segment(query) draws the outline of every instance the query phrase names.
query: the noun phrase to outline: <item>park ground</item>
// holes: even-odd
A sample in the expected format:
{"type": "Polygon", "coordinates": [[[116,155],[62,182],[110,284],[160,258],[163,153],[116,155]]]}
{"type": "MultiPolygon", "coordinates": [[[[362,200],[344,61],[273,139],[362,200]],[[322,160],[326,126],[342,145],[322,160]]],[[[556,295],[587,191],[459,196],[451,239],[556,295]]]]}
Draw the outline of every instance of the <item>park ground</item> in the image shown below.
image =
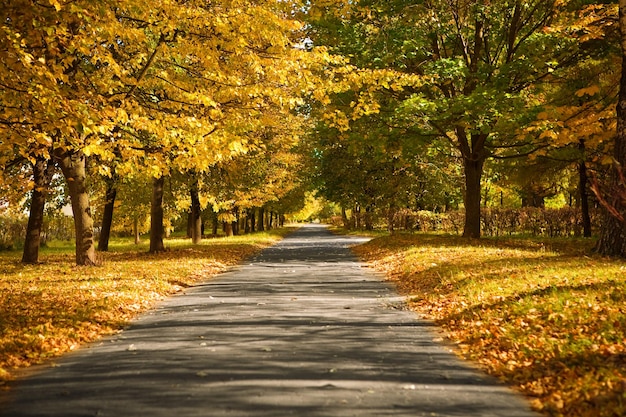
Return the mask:
{"type": "Polygon", "coordinates": [[[476,362],[489,373],[498,377],[530,397],[534,408],[549,416],[626,416],[626,262],[592,255],[593,241],[588,239],[555,239],[499,238],[468,241],[459,237],[427,234],[400,234],[380,237],[354,249],[376,269],[386,272],[402,294],[408,296],[411,307],[443,327],[461,355],[476,362]]]}
{"type": "MultiPolygon", "coordinates": [[[[458,352],[529,396],[535,408],[550,416],[626,416],[626,262],[602,257],[591,254],[592,241],[579,239],[543,240],[521,238],[466,240],[453,236],[426,234],[397,234],[393,236],[383,235],[353,249],[373,267],[385,272],[418,313],[434,320],[444,328],[458,352]]],[[[150,308],[160,299],[225,270],[280,239],[289,229],[248,236],[206,240],[195,246],[184,240],[169,240],[169,252],[148,256],[146,249],[122,240],[111,243],[111,253],[101,254],[101,265],[95,268],[73,267],[72,246],[65,244],[52,245],[44,251],[41,265],[21,265],[19,252],[0,253],[0,380],[6,390],[25,368],[53,358],[104,335],[119,331],[137,314],[150,308]]]]}

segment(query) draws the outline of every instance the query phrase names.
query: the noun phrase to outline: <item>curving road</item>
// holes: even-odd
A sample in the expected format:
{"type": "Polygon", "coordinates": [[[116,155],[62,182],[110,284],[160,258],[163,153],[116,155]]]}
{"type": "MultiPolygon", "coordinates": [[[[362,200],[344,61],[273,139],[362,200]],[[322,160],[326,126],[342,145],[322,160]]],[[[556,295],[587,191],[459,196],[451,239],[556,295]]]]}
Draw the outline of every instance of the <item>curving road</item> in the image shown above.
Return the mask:
{"type": "Polygon", "coordinates": [[[524,399],[455,357],[443,346],[432,341],[438,338],[437,330],[432,324],[403,309],[402,299],[378,276],[365,269],[351,254],[349,246],[364,240],[358,238],[333,236],[323,226],[307,225],[242,266],[170,299],[136,321],[123,333],[66,356],[50,367],[24,380],[12,393],[11,402],[0,411],[2,416],[96,416],[135,417],[248,416],[273,417],[293,415],[306,417],[383,416],[500,416],[513,417],[534,416],[524,399]]]}

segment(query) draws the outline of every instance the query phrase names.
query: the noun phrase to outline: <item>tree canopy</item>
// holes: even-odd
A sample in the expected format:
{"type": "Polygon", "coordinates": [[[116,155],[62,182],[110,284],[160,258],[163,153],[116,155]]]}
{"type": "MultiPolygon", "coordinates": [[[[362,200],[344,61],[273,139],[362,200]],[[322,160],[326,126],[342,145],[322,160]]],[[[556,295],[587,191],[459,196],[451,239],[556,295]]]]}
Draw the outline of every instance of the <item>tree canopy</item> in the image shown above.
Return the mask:
{"type": "MultiPolygon", "coordinates": [[[[596,191],[596,201],[620,222],[621,202],[607,196],[621,195],[619,174],[611,184],[601,181],[610,166],[623,164],[612,142],[617,128],[615,109],[621,74],[617,68],[622,56],[616,3],[584,0],[519,1],[361,0],[280,1],[274,0],[163,1],[156,4],[134,0],[58,1],[3,0],[0,39],[0,173],[3,206],[23,204],[24,190],[30,190],[30,216],[24,260],[35,262],[45,202],[52,190],[51,181],[63,173],[75,216],[78,264],[95,263],[92,208],[104,209],[105,243],[117,198],[136,200],[123,207],[144,207],[150,198],[135,198],[124,189],[137,181],[151,185],[154,250],[163,249],[163,188],[168,177],[180,186],[180,193],[170,193],[172,207],[189,210],[197,227],[203,210],[209,210],[224,221],[258,209],[282,211],[301,206],[308,191],[318,188],[323,196],[349,210],[361,210],[391,219],[395,211],[406,209],[443,211],[461,206],[465,212],[464,237],[481,237],[481,206],[485,203],[486,187],[496,183],[518,195],[523,204],[538,205],[555,190],[575,187],[578,204],[588,208],[591,188],[596,191]]],[[[122,209],[123,217],[143,218],[122,209]]]]}

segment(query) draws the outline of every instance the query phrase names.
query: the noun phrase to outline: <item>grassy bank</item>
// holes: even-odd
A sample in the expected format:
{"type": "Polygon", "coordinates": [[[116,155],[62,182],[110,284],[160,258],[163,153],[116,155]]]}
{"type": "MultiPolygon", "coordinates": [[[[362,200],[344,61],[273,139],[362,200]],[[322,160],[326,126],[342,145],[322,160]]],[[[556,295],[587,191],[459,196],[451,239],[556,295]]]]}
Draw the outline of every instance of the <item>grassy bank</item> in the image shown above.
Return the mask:
{"type": "Polygon", "coordinates": [[[412,308],[433,319],[445,329],[461,354],[477,362],[487,371],[519,389],[530,397],[534,407],[550,416],[626,416],[626,262],[591,255],[591,242],[587,240],[551,240],[509,239],[470,241],[458,237],[420,234],[399,234],[375,239],[356,248],[357,253],[394,281],[402,293],[410,297],[412,308]]]}
{"type": "Polygon", "coordinates": [[[204,240],[201,245],[192,245],[189,240],[171,239],[166,242],[167,252],[155,255],[147,254],[147,244],[136,246],[128,240],[112,240],[109,253],[99,253],[101,267],[75,267],[72,244],[58,242],[43,250],[40,265],[24,265],[20,264],[21,252],[0,252],[0,384],[5,385],[18,370],[54,357],[100,337],[120,330],[137,314],[150,308],[159,300],[227,269],[263,248],[277,242],[289,229],[279,229],[245,236],[204,240]]]}

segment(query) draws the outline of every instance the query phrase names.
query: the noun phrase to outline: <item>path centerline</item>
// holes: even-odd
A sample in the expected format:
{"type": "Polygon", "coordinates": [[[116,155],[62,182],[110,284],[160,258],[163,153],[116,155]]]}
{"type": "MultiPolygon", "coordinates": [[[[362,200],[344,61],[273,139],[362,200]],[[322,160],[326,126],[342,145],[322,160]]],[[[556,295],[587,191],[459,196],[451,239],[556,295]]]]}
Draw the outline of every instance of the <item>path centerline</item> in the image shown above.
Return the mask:
{"type": "Polygon", "coordinates": [[[402,298],[378,276],[364,268],[348,248],[363,238],[335,236],[319,225],[307,225],[236,269],[170,298],[134,322],[125,332],[60,359],[55,367],[44,370],[19,383],[3,416],[217,416],[398,416],[534,416],[524,399],[458,359],[444,347],[432,341],[437,337],[433,324],[402,308],[402,298]]]}

